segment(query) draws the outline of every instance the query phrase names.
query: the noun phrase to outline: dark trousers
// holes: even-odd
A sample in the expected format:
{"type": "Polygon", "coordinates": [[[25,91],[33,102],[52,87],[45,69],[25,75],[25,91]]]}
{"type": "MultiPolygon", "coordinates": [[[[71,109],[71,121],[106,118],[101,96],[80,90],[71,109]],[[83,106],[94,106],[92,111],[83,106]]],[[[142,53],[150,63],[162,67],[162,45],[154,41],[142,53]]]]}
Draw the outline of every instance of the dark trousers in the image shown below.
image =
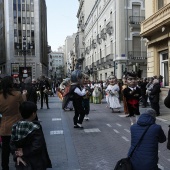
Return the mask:
{"type": "Polygon", "coordinates": [[[160,109],[159,102],[154,102],[156,103],[152,102],[151,103],[151,108],[155,110],[158,117],[159,114],[160,116],[160,109]]]}
{"type": "Polygon", "coordinates": [[[85,115],[88,115],[90,110],[90,104],[89,99],[83,99],[83,100],[82,104],[84,109],[85,115]]]}
{"type": "Polygon", "coordinates": [[[82,100],[77,101],[79,100],[73,100],[73,105],[75,112],[75,114],[73,118],[74,125],[77,125],[77,123],[82,124],[85,114],[82,104],[82,100]]]}
{"type": "Polygon", "coordinates": [[[43,92],[41,92],[41,108],[43,108],[43,100],[45,96],[45,98],[47,109],[49,107],[48,102],[48,94],[46,94],[43,92]]]}
{"type": "Polygon", "coordinates": [[[1,158],[1,162],[2,170],[9,170],[9,163],[10,149],[10,138],[12,137],[8,136],[1,136],[2,140],[2,149],[1,158]]]}
{"type": "Polygon", "coordinates": [[[147,95],[142,95],[142,100],[143,106],[145,106],[146,108],[147,104],[147,95]]]}

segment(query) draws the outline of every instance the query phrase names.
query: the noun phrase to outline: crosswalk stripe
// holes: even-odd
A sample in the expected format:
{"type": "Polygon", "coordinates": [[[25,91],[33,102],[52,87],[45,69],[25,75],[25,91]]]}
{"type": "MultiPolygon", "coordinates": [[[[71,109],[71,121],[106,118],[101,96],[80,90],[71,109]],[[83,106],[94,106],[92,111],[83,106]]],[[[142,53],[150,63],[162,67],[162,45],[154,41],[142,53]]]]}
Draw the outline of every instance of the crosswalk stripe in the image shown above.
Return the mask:
{"type": "Polygon", "coordinates": [[[58,130],[54,131],[50,131],[50,135],[54,135],[63,134],[63,130],[58,130]]]}
{"type": "Polygon", "coordinates": [[[112,129],[117,133],[118,133],[120,132],[115,129],[112,129]]]}
{"type": "Polygon", "coordinates": [[[62,119],[60,118],[52,118],[52,121],[60,121],[62,119]]]}
{"type": "Polygon", "coordinates": [[[127,132],[130,133],[130,130],[126,129],[123,129],[127,132]]]}
{"type": "Polygon", "coordinates": [[[109,124],[105,124],[109,127],[113,127],[109,124]]]}
{"type": "Polygon", "coordinates": [[[122,137],[125,141],[129,141],[130,140],[125,137],[123,135],[122,137]]]}
{"type": "Polygon", "coordinates": [[[122,126],[122,125],[118,123],[115,124],[120,127],[122,126]]]}

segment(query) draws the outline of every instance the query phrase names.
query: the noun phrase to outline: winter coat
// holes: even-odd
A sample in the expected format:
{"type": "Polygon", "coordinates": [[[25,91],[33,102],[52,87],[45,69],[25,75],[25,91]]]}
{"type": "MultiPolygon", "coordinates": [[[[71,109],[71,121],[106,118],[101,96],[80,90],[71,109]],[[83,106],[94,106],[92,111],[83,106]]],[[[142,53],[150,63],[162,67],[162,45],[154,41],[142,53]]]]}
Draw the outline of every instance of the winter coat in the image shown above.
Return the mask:
{"type": "Polygon", "coordinates": [[[148,126],[149,125],[151,125],[146,133],[143,138],[141,142],[135,150],[131,158],[132,166],[133,166],[133,170],[156,170],[158,169],[157,165],[158,161],[158,143],[162,143],[166,141],[166,137],[160,125],[157,125],[155,122],[156,119],[150,115],[148,114],[141,114],[137,122],[137,124],[132,125],[131,128],[131,146],[128,154],[129,156],[131,152],[139,140],[145,130],[148,126]]]}
{"type": "MultiPolygon", "coordinates": [[[[51,168],[52,166],[48,153],[44,136],[41,125],[40,124],[38,121],[34,121],[33,123],[41,128],[34,130],[30,133],[30,131],[29,130],[26,136],[20,139],[16,136],[16,139],[14,140],[13,141],[11,136],[10,148],[11,146],[11,151],[14,157],[14,161],[16,161],[15,150],[16,152],[17,148],[22,148],[23,152],[23,160],[31,166],[33,170],[46,170],[47,168],[51,168]]],[[[18,130],[20,126],[19,127],[19,122],[13,126],[13,130],[14,129],[18,130]]],[[[26,127],[25,130],[27,130],[26,127]]],[[[26,132],[25,133],[26,135],[26,132]]]]}
{"type": "Polygon", "coordinates": [[[149,98],[152,103],[159,103],[159,95],[161,91],[160,89],[160,85],[161,84],[157,83],[155,84],[154,84],[152,89],[150,93],[149,94],[149,98]]]}
{"type": "Polygon", "coordinates": [[[23,102],[23,98],[22,97],[21,92],[17,91],[12,91],[12,94],[14,95],[8,95],[6,100],[1,91],[0,94],[0,112],[2,115],[0,126],[0,136],[9,136],[11,135],[11,131],[12,125],[21,119],[21,116],[19,111],[19,107],[22,102],[23,102]]]}

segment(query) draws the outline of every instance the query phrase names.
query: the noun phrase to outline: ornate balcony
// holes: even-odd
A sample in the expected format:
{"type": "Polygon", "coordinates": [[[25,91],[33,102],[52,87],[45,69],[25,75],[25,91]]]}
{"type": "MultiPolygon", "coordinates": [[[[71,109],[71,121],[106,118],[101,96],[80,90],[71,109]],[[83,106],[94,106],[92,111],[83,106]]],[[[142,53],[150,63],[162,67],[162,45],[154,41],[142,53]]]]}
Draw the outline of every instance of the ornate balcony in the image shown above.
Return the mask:
{"type": "Polygon", "coordinates": [[[145,62],[147,58],[147,52],[141,51],[129,51],[128,54],[128,59],[131,60],[133,61],[131,62],[135,61],[133,62],[140,61],[145,62]]]}
{"type": "Polygon", "coordinates": [[[85,53],[88,54],[90,53],[90,46],[87,46],[85,50],[85,53]]]}
{"type": "Polygon", "coordinates": [[[111,20],[106,26],[106,31],[110,36],[113,32],[113,25],[111,20]]]}
{"type": "Polygon", "coordinates": [[[145,17],[143,16],[130,16],[129,19],[129,24],[134,25],[140,25],[143,20],[144,22],[145,17]]]}
{"type": "Polygon", "coordinates": [[[101,44],[102,41],[101,36],[99,33],[97,36],[97,40],[98,44],[101,44]]]}
{"type": "Polygon", "coordinates": [[[94,50],[97,46],[97,42],[96,39],[93,39],[92,42],[92,47],[94,50]]]}
{"type": "Polygon", "coordinates": [[[169,26],[170,24],[170,3],[167,4],[167,5],[163,7],[154,14],[145,20],[141,23],[141,34],[142,36],[147,38],[154,34],[159,30],[161,31],[161,28],[166,25],[167,26],[169,26]]]}
{"type": "Polygon", "coordinates": [[[106,28],[103,28],[101,31],[101,38],[104,40],[106,40],[107,36],[106,32],[106,28]]]}

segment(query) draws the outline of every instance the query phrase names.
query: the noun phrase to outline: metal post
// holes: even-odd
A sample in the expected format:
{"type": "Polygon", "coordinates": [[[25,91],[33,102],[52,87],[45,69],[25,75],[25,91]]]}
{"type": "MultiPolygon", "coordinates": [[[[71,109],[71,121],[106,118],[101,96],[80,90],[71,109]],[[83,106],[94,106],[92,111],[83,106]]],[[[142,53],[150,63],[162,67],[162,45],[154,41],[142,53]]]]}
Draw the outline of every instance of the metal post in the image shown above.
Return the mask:
{"type": "Polygon", "coordinates": [[[26,37],[23,37],[23,48],[24,62],[24,69],[26,69],[26,37]]]}

